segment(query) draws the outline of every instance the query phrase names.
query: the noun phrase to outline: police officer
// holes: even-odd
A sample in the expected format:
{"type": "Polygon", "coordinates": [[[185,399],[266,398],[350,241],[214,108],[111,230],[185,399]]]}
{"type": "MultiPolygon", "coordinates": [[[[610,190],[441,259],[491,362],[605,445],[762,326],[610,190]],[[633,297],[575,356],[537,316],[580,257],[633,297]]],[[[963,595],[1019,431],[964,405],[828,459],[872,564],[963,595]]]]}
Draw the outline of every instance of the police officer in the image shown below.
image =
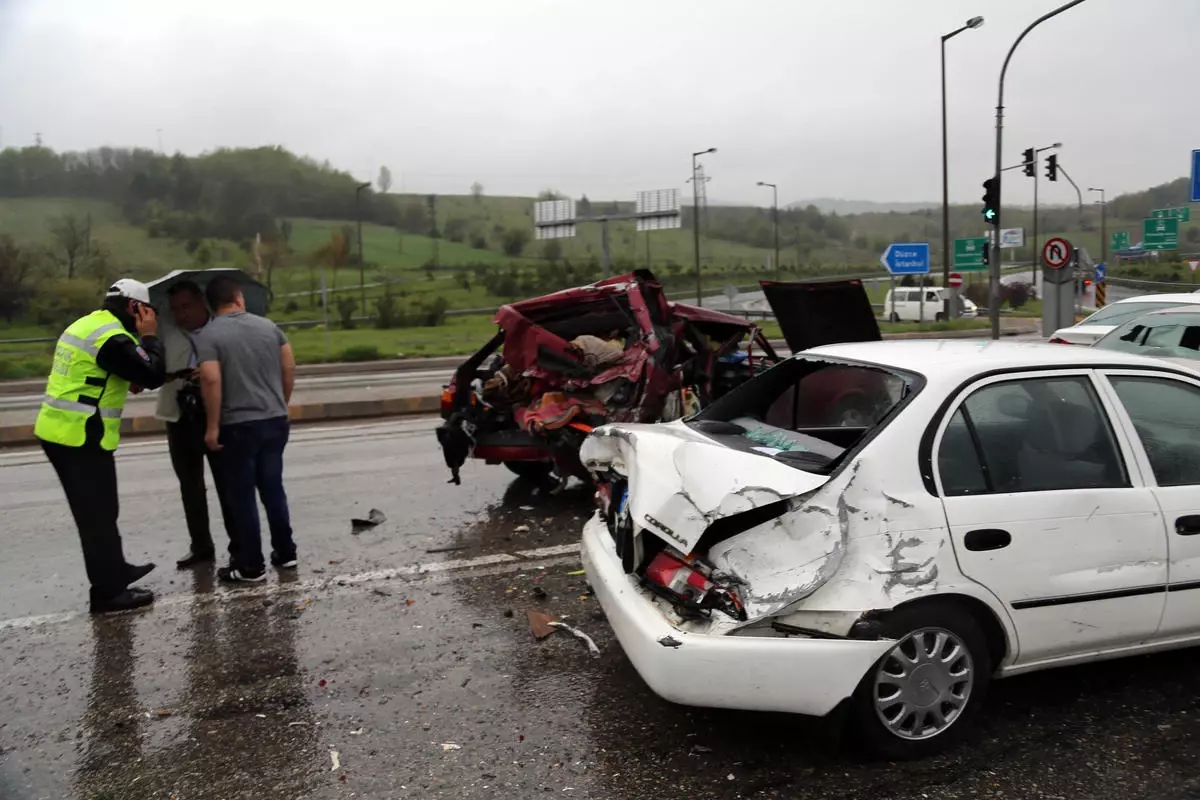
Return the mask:
{"type": "Polygon", "coordinates": [[[90,609],[95,614],[142,607],[154,601],[151,591],[129,587],[154,569],[155,564],[131,565],[125,561],[117,521],[119,510],[114,452],[118,445],[122,410],[132,385],[138,390],[159,388],[165,380],[165,360],[157,336],[157,322],[146,285],[134,280],[122,279],[110,286],[102,308],[74,321],[59,338],[45,394],[34,430],[61,482],[78,529],[90,585],[90,609]]]}

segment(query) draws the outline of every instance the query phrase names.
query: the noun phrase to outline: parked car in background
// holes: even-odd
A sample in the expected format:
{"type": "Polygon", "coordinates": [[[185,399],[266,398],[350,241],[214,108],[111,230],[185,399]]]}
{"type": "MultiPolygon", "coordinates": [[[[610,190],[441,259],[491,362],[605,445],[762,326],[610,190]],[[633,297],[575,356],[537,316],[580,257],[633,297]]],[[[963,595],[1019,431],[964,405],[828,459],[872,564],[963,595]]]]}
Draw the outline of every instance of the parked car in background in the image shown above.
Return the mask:
{"type": "MultiPolygon", "coordinates": [[[[441,396],[443,424],[436,433],[454,482],[468,457],[505,466],[521,477],[590,478],[577,459],[582,440],[594,426],[610,422],[660,422],[689,416],[779,361],[760,329],[745,318],[667,300],[661,285],[645,270],[503,306],[494,317],[499,332],[457,370],[441,396]]],[[[861,281],[762,284],[792,351],[830,342],[880,339],[880,332],[861,281]]],[[[856,424],[872,415],[880,388],[873,383],[830,381],[824,389],[836,402],[827,424],[856,424]]]]}
{"type": "Polygon", "coordinates": [[[1147,295],[1124,299],[1105,306],[1075,325],[1062,328],[1054,332],[1049,339],[1050,343],[1064,344],[1091,345],[1123,323],[1150,312],[1185,305],[1200,305],[1200,294],[1190,293],[1174,293],[1172,294],[1147,295]]]}
{"type": "MultiPolygon", "coordinates": [[[[942,287],[909,288],[905,287],[889,291],[886,296],[883,309],[886,318],[893,322],[916,321],[941,321],[945,319],[944,309],[946,290],[942,287]]],[[[963,306],[962,317],[973,318],[978,315],[978,309],[975,303],[960,294],[960,301],[963,306]]]]}
{"type": "Polygon", "coordinates": [[[585,440],[581,456],[596,481],[598,510],[584,528],[582,554],[587,575],[625,653],[652,690],[670,701],[691,705],[825,715],[844,704],[868,748],[887,758],[918,757],[942,749],[967,733],[993,678],[1200,643],[1200,444],[1200,375],[1160,360],[1100,349],[1003,342],[893,341],[825,346],[797,355],[737,388],[689,419],[656,426],[621,424],[599,427],[585,440]],[[823,426],[821,376],[830,371],[871,373],[888,388],[887,408],[861,427],[823,426]]]}
{"type": "Polygon", "coordinates": [[[1193,369],[1200,368],[1200,306],[1188,305],[1174,307],[1145,314],[1123,323],[1097,341],[1093,346],[1098,349],[1129,353],[1164,359],[1193,369]]]}

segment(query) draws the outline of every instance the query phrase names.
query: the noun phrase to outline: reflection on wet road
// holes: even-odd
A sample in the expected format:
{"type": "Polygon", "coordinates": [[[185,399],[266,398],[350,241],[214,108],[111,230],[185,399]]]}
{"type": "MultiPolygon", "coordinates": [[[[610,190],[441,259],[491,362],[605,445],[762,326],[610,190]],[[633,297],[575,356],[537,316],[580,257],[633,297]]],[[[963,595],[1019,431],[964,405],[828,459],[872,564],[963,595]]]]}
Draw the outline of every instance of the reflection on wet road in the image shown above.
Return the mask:
{"type": "MultiPolygon", "coordinates": [[[[37,455],[0,454],[0,504],[7,546],[0,572],[0,798],[180,798],[509,797],[650,798],[1200,797],[1200,697],[1194,688],[1193,650],[997,682],[975,738],[968,746],[927,762],[897,765],[862,762],[842,739],[837,721],[676,707],[653,697],[629,665],[585,586],[574,547],[589,501],[582,487],[552,496],[495,468],[472,466],[461,487],[450,487],[427,420],[300,432],[289,452],[288,478],[302,560],[298,576],[236,591],[213,586],[211,572],[178,574],[161,566],[150,582],[162,601],[146,613],[93,620],[78,612],[85,601],[79,551],[52,476],[37,455]],[[536,642],[524,616],[531,607],[568,620],[593,636],[604,655],[594,660],[580,641],[559,633],[536,642]],[[388,522],[354,536],[348,519],[383,510],[388,522]]],[[[167,564],[185,547],[174,484],[162,444],[136,443],[119,458],[127,552],[167,564]]]]}

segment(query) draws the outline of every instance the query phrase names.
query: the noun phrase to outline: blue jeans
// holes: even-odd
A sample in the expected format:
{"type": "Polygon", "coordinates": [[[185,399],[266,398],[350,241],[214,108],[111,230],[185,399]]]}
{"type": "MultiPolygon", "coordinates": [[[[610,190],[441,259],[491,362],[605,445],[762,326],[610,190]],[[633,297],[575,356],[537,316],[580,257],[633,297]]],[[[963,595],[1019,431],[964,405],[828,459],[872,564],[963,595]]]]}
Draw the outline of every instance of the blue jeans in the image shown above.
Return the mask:
{"type": "Polygon", "coordinates": [[[269,523],[272,549],[279,561],[294,559],[296,552],[286,494],[283,485],[283,453],[289,437],[290,426],[286,416],[272,419],[222,426],[220,434],[220,474],[217,479],[223,484],[229,506],[235,517],[234,531],[236,536],[234,566],[246,572],[256,574],[264,569],[261,529],[257,501],[260,497],[269,523]]]}

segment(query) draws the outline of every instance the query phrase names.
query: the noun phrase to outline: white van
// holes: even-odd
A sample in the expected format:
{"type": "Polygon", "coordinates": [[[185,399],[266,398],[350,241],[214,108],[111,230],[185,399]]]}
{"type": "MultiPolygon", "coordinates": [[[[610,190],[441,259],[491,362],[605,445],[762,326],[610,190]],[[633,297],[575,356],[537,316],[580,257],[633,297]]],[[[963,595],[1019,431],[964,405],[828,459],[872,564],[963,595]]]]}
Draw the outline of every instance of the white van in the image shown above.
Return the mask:
{"type": "MultiPolygon", "coordinates": [[[[888,292],[884,305],[884,317],[892,322],[909,321],[942,321],[944,317],[945,289],[941,287],[905,287],[888,292]],[[922,294],[924,307],[922,317],[922,294]],[[895,305],[891,304],[895,294],[895,305]]],[[[976,317],[979,309],[974,303],[960,294],[960,301],[963,306],[962,317],[976,317]]]]}

